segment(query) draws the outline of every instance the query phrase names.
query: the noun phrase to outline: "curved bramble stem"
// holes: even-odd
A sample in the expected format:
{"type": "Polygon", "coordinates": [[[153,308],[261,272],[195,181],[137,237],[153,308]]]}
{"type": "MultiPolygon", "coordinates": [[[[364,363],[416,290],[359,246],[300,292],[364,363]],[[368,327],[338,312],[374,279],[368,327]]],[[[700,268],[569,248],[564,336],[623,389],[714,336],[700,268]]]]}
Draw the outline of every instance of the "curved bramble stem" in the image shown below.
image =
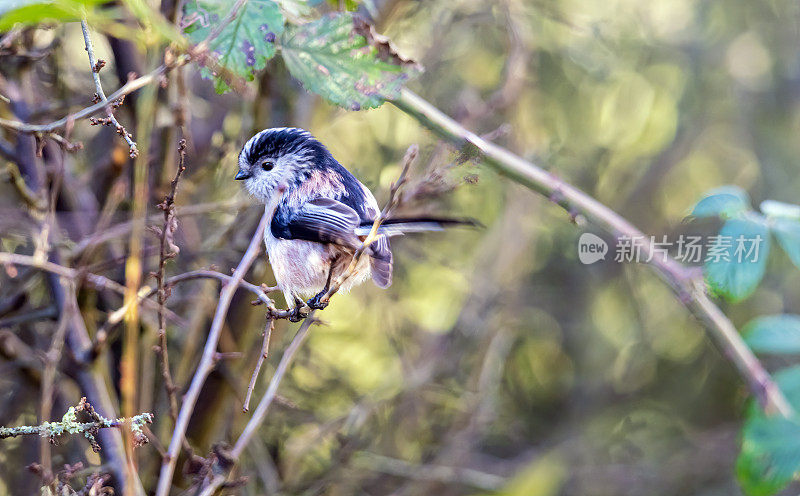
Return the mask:
{"type": "Polygon", "coordinates": [[[444,139],[472,155],[501,174],[539,193],[565,209],[572,219],[581,216],[616,237],[626,236],[646,255],[650,266],[673,290],[689,310],[702,321],[711,336],[737,368],[767,413],[777,413],[789,418],[795,411],[770,375],[744,342],[731,321],[708,297],[702,275],[694,273],[677,261],[656,256],[651,244],[641,231],[613,210],[581,190],[528,161],[466,129],[425,100],[409,90],[403,89],[399,98],[392,101],[395,106],[444,139]]]}

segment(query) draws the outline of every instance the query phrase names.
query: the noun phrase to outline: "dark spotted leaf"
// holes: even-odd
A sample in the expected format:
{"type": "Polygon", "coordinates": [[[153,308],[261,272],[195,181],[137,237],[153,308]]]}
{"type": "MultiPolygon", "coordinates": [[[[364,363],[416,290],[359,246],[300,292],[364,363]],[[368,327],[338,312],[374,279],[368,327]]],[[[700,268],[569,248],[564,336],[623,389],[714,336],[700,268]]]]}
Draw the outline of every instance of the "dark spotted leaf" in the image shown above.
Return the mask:
{"type": "MultiPolygon", "coordinates": [[[[256,73],[264,68],[267,61],[275,55],[276,51],[275,41],[284,31],[284,18],[279,7],[272,0],[248,0],[240,9],[236,16],[209,44],[209,49],[215,54],[218,64],[234,75],[252,81],[256,73]]],[[[187,36],[193,43],[200,43],[206,39],[214,32],[215,28],[227,18],[234,2],[226,0],[189,0],[185,5],[182,25],[187,36]]],[[[231,89],[222,77],[215,77],[215,89],[221,93],[231,89]]],[[[209,69],[203,69],[203,76],[209,78],[215,76],[209,69]]]]}
{"type": "Polygon", "coordinates": [[[310,91],[317,93],[332,103],[351,110],[379,107],[385,100],[397,97],[403,84],[422,70],[417,64],[398,55],[387,39],[375,33],[365,21],[356,15],[341,13],[326,16],[318,20],[296,27],[288,27],[281,40],[282,53],[289,71],[310,91]]]}

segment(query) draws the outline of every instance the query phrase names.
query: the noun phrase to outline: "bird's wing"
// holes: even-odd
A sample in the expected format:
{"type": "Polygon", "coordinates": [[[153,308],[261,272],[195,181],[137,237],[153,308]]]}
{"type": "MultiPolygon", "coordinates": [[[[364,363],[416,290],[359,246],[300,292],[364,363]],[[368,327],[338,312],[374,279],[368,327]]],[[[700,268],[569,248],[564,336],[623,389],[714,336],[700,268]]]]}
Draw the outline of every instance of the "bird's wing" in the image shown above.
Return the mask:
{"type": "Polygon", "coordinates": [[[295,239],[326,243],[332,243],[350,247],[359,247],[360,241],[355,234],[355,228],[359,226],[361,220],[356,211],[343,203],[329,198],[319,198],[305,203],[298,209],[290,211],[284,204],[278,208],[284,212],[277,212],[271,223],[271,230],[274,237],[286,239],[295,239]]]}

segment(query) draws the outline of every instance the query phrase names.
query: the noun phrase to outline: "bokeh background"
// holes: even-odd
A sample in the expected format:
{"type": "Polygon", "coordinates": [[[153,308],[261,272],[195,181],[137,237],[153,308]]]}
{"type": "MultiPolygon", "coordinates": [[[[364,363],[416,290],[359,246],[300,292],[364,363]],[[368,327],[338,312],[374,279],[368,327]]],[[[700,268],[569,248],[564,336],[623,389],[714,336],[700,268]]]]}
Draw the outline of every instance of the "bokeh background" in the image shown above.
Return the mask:
{"type": "MultiPolygon", "coordinates": [[[[577,259],[577,238],[584,231],[553,203],[461,157],[390,103],[371,111],[348,112],[331,106],[294,83],[282,63],[273,59],[247,95],[218,95],[193,65],[185,69],[188,155],[177,198],[179,256],[167,265],[168,275],[215,265],[224,273],[237,264],[262,213],[232,180],[238,149],[253,133],[270,126],[298,126],[310,130],[383,201],[408,145],[420,144],[421,156],[411,177],[441,171],[448,187],[407,206],[408,212],[436,212],[477,218],[486,228],[405,237],[394,242],[395,283],[385,292],[369,284],[334,299],[298,356],[257,439],[246,452],[240,472],[250,478],[239,494],[552,495],[739,495],[733,468],[747,392],[740,378],[669,289],[646,266],[605,261],[586,267],[577,259]]],[[[426,71],[408,86],[463,124],[582,188],[652,235],[713,234],[719,225],[690,223],[684,218],[706,190],[728,183],[747,188],[756,203],[767,198],[797,202],[800,117],[799,5],[790,1],[496,0],[365,1],[358,9],[426,71]]],[[[85,149],[69,155],[48,142],[41,169],[63,168],[65,180],[57,204],[66,259],[123,282],[128,236],[120,232],[89,253],[81,251],[105,208],[113,208],[106,230],[130,220],[132,172],[127,146],[110,130],[76,122],[72,135],[85,149]]],[[[26,271],[22,282],[0,273],[0,303],[25,293],[25,303],[0,315],[0,425],[38,424],[41,371],[36,350],[46,350],[57,322],[52,302],[40,272],[26,271]]],[[[47,52],[40,58],[8,53],[0,59],[0,88],[17,93],[41,122],[86,104],[93,91],[78,23],[68,23],[26,32],[27,50],[47,52]]],[[[231,308],[219,349],[242,356],[221,361],[205,387],[187,434],[201,454],[220,442],[232,442],[249,418],[240,405],[260,346],[265,312],[241,291],[231,308]]],[[[216,281],[198,281],[176,285],[167,305],[183,320],[170,322],[167,333],[177,386],[186,388],[199,358],[220,288],[216,281]]],[[[175,84],[157,93],[151,139],[140,137],[143,109],[137,96],[129,97],[116,115],[150,151],[148,212],[159,225],[157,204],[166,192],[176,165],[175,84]]],[[[722,307],[739,327],[757,314],[800,312],[800,275],[777,250],[770,259],[766,280],[748,301],[722,307]]],[[[157,321],[146,310],[141,317],[138,411],[153,411],[158,419],[152,429],[163,445],[172,431],[155,353],[157,321]]],[[[108,94],[132,71],[142,74],[159,62],[161,51],[94,33],[97,55],[109,63],[100,74],[108,94]]],[[[39,459],[37,439],[4,440],[0,454],[0,494],[30,494],[41,482],[22,468],[39,459]]],[[[36,234],[11,186],[0,183],[2,250],[30,254],[36,234]]],[[[122,301],[87,289],[78,298],[91,334],[122,301]]],[[[280,321],[273,336],[272,354],[255,392],[258,399],[296,325],[280,321]]],[[[100,462],[82,439],[54,447],[54,463],[100,462]]],[[[97,365],[112,385],[118,377],[121,329],[115,330],[97,365]]],[[[136,450],[144,487],[152,486],[161,461],[154,444],[136,450]]],[[[66,371],[58,375],[55,414],[76,403],[81,394],[66,371]]],[[[263,255],[246,277],[251,283],[275,282],[263,255]]],[[[157,265],[158,237],[147,235],[145,274],[157,265]]],[[[0,103],[3,116],[15,115],[8,104],[0,103]]],[[[13,144],[17,135],[4,131],[3,139],[13,144]]]]}

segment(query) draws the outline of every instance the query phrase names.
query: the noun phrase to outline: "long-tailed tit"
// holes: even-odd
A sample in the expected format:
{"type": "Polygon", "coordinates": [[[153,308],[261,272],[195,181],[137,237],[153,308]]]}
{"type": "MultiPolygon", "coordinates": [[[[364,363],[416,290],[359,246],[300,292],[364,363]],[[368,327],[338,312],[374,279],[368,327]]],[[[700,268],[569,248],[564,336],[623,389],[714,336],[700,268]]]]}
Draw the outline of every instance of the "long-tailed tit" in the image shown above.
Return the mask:
{"type": "MultiPolygon", "coordinates": [[[[274,128],[261,131],[248,141],[239,154],[236,180],[242,180],[251,195],[265,204],[271,219],[265,234],[266,249],[278,286],[284,294],[289,306],[302,305],[301,296],[317,295],[307,303],[312,309],[325,307],[320,299],[327,291],[333,279],[338,277],[347,269],[355,252],[369,232],[380,211],[374,195],[334,158],[323,144],[306,131],[298,128],[274,128]]],[[[376,285],[382,288],[388,287],[392,280],[393,259],[388,237],[413,232],[439,230],[453,220],[419,219],[387,219],[381,226],[378,239],[371,244],[357,265],[355,273],[345,281],[340,290],[347,291],[370,276],[376,285]]]]}

